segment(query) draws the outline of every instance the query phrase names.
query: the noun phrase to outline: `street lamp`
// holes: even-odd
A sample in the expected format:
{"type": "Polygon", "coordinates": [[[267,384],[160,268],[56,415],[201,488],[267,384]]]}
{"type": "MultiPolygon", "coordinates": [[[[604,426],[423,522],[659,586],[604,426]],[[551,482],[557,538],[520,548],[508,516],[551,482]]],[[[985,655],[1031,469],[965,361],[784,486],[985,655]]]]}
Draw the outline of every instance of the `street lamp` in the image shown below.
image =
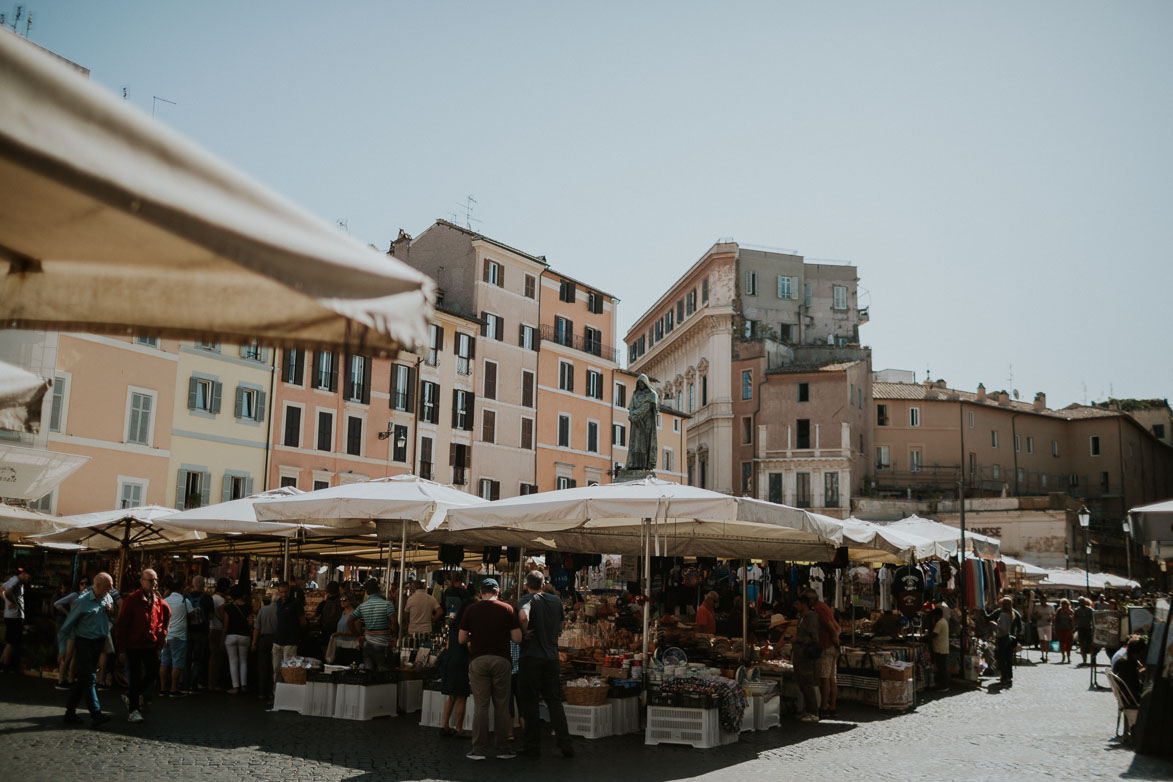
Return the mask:
{"type": "Polygon", "coordinates": [[[1131,581],[1130,541],[1131,527],[1129,519],[1126,516],[1122,523],[1122,529],[1124,537],[1124,544],[1126,555],[1127,578],[1131,581]]]}
{"type": "MultiPolygon", "coordinates": [[[[393,426],[393,422],[389,420],[386,431],[377,432],[377,436],[380,441],[389,439],[394,436],[393,426]]],[[[394,442],[395,446],[402,450],[406,448],[407,440],[405,434],[400,433],[394,442]]],[[[389,454],[389,462],[391,455],[389,454]]]]}
{"type": "Polygon", "coordinates": [[[1091,516],[1090,511],[1082,504],[1077,513],[1078,520],[1085,533],[1085,585],[1087,594],[1090,598],[1090,554],[1091,550],[1090,543],[1089,528],[1091,516]]]}

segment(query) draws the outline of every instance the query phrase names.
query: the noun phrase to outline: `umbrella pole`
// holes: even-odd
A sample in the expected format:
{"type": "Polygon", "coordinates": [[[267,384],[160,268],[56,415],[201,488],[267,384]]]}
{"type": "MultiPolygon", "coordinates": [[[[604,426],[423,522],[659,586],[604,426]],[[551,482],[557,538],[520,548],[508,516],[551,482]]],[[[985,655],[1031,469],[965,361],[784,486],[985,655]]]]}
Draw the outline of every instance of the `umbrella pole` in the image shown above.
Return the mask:
{"type": "Polygon", "coordinates": [[[287,536],[284,540],[283,551],[283,580],[287,582],[289,581],[290,573],[290,548],[289,539],[287,536]]]}
{"type": "Polygon", "coordinates": [[[406,564],[407,526],[408,522],[407,519],[401,519],[402,535],[400,552],[399,585],[399,590],[397,600],[397,619],[399,623],[399,636],[401,649],[405,633],[402,622],[403,618],[404,591],[406,564]]]}
{"type": "Polygon", "coordinates": [[[650,539],[651,533],[650,526],[651,520],[646,517],[643,521],[644,527],[644,584],[643,637],[642,643],[643,655],[642,668],[645,690],[648,679],[650,658],[648,654],[649,642],[650,596],[650,539]]]}
{"type": "Polygon", "coordinates": [[[748,590],[747,586],[750,564],[750,560],[743,560],[743,575],[741,582],[743,632],[742,661],[748,659],[747,653],[748,637],[748,607],[747,598],[748,590]]]}
{"type": "Polygon", "coordinates": [[[519,555],[517,571],[517,580],[514,592],[515,596],[515,602],[520,604],[520,599],[522,595],[523,573],[525,566],[525,547],[519,548],[519,555]]]}

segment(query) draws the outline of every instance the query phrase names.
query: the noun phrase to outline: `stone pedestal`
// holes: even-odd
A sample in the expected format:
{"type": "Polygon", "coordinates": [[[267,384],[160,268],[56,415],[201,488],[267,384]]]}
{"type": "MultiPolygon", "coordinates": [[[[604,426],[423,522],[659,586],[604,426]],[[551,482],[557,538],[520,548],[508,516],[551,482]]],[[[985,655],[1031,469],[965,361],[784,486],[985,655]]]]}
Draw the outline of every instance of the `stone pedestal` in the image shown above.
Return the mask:
{"type": "Polygon", "coordinates": [[[651,470],[629,470],[624,467],[616,471],[613,480],[614,483],[620,483],[640,480],[651,477],[655,477],[655,472],[651,470]]]}

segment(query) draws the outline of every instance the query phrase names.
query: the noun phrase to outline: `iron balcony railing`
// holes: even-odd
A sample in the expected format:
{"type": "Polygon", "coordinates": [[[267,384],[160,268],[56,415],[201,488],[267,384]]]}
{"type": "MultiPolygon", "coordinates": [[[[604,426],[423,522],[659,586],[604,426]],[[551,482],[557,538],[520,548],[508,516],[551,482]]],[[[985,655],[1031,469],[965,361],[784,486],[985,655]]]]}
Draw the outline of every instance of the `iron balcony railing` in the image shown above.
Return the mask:
{"type": "Polygon", "coordinates": [[[604,344],[600,340],[579,335],[565,329],[557,329],[553,324],[543,324],[540,328],[540,340],[552,342],[617,363],[619,359],[618,350],[612,346],[604,344]]]}

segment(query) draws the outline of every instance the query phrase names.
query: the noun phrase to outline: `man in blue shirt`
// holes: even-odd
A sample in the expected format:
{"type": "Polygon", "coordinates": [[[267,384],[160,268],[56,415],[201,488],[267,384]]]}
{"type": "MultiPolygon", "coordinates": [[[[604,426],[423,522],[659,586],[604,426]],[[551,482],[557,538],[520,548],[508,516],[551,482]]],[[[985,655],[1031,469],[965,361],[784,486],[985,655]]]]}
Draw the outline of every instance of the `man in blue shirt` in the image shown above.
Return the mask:
{"type": "Polygon", "coordinates": [[[64,721],[73,725],[83,722],[75,711],[84,695],[91,717],[91,726],[98,727],[111,718],[102,712],[96,688],[96,670],[110,630],[110,616],[113,606],[113,600],[110,594],[113,583],[110,575],[103,572],[94,578],[92,587],[81,594],[73,603],[60,631],[62,638],[74,640],[77,673],[73,681],[67,701],[64,721]]]}

